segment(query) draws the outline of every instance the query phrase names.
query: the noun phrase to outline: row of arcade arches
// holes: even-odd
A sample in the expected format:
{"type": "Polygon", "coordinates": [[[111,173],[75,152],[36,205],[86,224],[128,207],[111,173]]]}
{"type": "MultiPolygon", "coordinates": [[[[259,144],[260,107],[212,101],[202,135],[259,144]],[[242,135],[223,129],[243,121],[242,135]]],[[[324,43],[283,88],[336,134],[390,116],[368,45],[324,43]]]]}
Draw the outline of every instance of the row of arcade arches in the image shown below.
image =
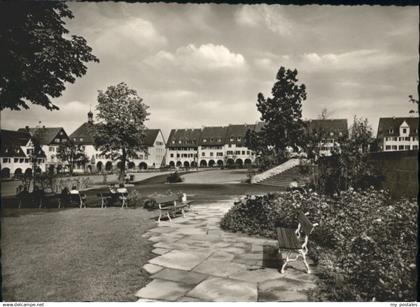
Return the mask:
{"type": "MultiPolygon", "coordinates": [[[[222,160],[200,160],[199,165],[201,167],[218,167],[234,165],[241,166],[250,166],[253,162],[249,159],[244,159],[246,160],[239,159],[233,160],[235,159],[228,159],[227,158],[226,163],[222,160]]],[[[186,161],[182,162],[180,161],[174,162],[176,161],[170,161],[169,164],[170,167],[197,167],[197,163],[195,161],[193,162],[186,161]]]]}

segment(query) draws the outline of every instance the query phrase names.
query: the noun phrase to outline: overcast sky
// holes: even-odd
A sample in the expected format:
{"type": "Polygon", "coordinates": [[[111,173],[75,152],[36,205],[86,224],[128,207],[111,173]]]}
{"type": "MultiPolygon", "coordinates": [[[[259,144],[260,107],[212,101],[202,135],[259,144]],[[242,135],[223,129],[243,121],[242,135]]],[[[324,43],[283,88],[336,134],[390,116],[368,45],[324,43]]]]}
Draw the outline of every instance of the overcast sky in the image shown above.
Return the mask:
{"type": "Polygon", "coordinates": [[[248,123],[254,123],[260,118],[256,108],[256,98],[259,91],[269,96],[279,66],[298,70],[298,80],[307,86],[308,97],[303,106],[304,118],[316,118],[325,107],[333,118],[347,118],[350,125],[353,115],[367,117],[375,131],[380,117],[391,116],[406,116],[413,107],[408,101],[408,94],[416,94],[418,59],[418,7],[344,6],[317,6],[166,4],[110,3],[68,3],[76,18],[67,22],[70,33],[84,36],[101,62],[90,64],[86,75],[67,87],[62,97],[54,100],[61,110],[51,112],[36,106],[27,111],[2,111],[2,128],[15,129],[26,125],[34,126],[40,121],[47,126],[63,126],[70,135],[85,120],[90,107],[95,110],[98,90],[123,81],[136,90],[150,108],[151,116],[146,125],[150,128],[161,128],[167,138],[170,128],[198,128],[203,126],[248,123]]]}

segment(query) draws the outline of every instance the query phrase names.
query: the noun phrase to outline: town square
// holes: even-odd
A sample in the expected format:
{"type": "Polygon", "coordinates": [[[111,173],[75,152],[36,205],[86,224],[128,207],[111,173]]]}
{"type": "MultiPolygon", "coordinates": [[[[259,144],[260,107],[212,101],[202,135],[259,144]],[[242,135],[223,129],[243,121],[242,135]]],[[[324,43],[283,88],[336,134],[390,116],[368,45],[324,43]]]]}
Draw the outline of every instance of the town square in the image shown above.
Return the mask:
{"type": "Polygon", "coordinates": [[[379,6],[181,3],[27,1],[21,2],[0,2],[1,182],[1,244],[2,298],[3,302],[281,302],[413,302],[419,299],[417,280],[418,270],[418,128],[419,124],[418,75],[418,6],[379,6]]]}

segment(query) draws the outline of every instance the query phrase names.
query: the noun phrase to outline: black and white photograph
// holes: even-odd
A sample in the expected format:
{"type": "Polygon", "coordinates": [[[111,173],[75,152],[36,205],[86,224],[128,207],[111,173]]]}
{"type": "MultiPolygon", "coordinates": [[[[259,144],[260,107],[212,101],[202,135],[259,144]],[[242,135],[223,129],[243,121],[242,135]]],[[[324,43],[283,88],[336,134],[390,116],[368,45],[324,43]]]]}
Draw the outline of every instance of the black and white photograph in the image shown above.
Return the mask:
{"type": "Polygon", "coordinates": [[[275,4],[142,2],[0,1],[1,205],[1,300],[17,307],[16,302],[52,303],[57,302],[137,302],[142,305],[151,302],[386,302],[418,302],[418,281],[419,8],[415,3],[392,5],[275,4]]]}

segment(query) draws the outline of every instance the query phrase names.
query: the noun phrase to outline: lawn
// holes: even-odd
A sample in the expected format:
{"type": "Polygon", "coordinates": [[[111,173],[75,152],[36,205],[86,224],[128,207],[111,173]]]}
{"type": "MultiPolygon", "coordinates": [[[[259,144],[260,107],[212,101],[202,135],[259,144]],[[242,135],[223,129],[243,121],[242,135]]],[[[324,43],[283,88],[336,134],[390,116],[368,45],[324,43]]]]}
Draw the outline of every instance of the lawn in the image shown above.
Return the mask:
{"type": "MultiPolygon", "coordinates": [[[[87,191],[88,201],[88,209],[69,208],[65,209],[25,209],[7,208],[2,210],[2,237],[1,248],[2,256],[3,300],[10,301],[136,301],[135,293],[149,281],[148,275],[141,267],[151,258],[151,243],[142,236],[148,229],[156,225],[155,219],[158,213],[145,210],[141,208],[133,209],[121,209],[117,207],[102,209],[98,208],[100,202],[96,195],[97,191],[87,191]]],[[[250,193],[263,193],[279,190],[275,187],[245,184],[164,184],[165,175],[158,178],[151,178],[135,186],[136,191],[143,197],[153,193],[186,192],[194,204],[219,200],[250,193]]],[[[11,197],[2,198],[2,206],[12,206],[15,202],[11,197]]]]}
{"type": "Polygon", "coordinates": [[[151,258],[151,243],[141,235],[156,224],[152,217],[157,213],[139,209],[108,208],[103,210],[89,209],[42,210],[26,209],[3,209],[1,249],[2,253],[2,273],[3,283],[2,290],[3,300],[10,301],[134,301],[136,291],[144,286],[149,281],[147,273],[142,270],[142,266],[151,258]]]}

